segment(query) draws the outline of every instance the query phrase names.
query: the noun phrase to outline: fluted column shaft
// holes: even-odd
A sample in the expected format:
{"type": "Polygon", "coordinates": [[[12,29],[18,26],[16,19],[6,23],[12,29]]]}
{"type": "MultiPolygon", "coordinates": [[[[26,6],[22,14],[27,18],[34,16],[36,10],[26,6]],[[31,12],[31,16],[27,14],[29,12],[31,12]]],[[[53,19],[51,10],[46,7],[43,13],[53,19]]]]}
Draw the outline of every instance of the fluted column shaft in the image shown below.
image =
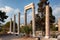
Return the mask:
{"type": "Polygon", "coordinates": [[[10,18],[10,34],[12,31],[12,18],[10,18]]]}
{"type": "Polygon", "coordinates": [[[50,28],[49,23],[49,5],[46,5],[46,18],[45,22],[46,26],[45,24],[46,32],[45,37],[48,38],[49,38],[50,34],[49,31],[50,33],[49,29],[50,31],[49,26],[50,28]]]}
{"type": "Polygon", "coordinates": [[[27,26],[27,12],[28,11],[24,10],[24,16],[25,14],[24,19],[24,25],[27,26]]]}
{"type": "Polygon", "coordinates": [[[32,7],[32,25],[33,37],[35,36],[35,7],[32,7]]]}
{"type": "Polygon", "coordinates": [[[18,13],[18,35],[20,32],[20,13],[18,13]]]}
{"type": "Polygon", "coordinates": [[[60,34],[60,17],[58,20],[58,31],[60,34]]]}
{"type": "Polygon", "coordinates": [[[16,19],[16,15],[14,13],[14,17],[13,26],[13,33],[15,33],[15,25],[16,19]]]}

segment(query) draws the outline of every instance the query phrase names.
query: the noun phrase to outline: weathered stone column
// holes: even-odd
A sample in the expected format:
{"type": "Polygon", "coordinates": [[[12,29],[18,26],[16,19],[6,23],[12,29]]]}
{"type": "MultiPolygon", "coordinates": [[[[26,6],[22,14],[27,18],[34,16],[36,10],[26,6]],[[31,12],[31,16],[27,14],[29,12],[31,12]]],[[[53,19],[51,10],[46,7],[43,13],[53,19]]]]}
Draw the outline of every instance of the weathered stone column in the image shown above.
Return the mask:
{"type": "Polygon", "coordinates": [[[16,19],[16,15],[14,13],[14,17],[13,26],[13,32],[15,35],[15,25],[16,19]]]}
{"type": "Polygon", "coordinates": [[[10,18],[10,34],[12,31],[12,18],[10,18]]]}
{"type": "Polygon", "coordinates": [[[24,25],[27,26],[27,10],[24,10],[24,25]]]}
{"type": "Polygon", "coordinates": [[[33,3],[32,12],[32,23],[33,33],[33,37],[35,37],[35,7],[33,3]]]}
{"type": "Polygon", "coordinates": [[[20,13],[18,13],[18,35],[20,32],[20,13]]]}
{"type": "Polygon", "coordinates": [[[60,34],[60,17],[58,20],[58,31],[60,34]]]}
{"type": "Polygon", "coordinates": [[[46,23],[45,29],[46,31],[45,38],[49,38],[50,33],[48,32],[50,32],[49,25],[49,5],[46,5],[46,16],[45,25],[46,23]]]}

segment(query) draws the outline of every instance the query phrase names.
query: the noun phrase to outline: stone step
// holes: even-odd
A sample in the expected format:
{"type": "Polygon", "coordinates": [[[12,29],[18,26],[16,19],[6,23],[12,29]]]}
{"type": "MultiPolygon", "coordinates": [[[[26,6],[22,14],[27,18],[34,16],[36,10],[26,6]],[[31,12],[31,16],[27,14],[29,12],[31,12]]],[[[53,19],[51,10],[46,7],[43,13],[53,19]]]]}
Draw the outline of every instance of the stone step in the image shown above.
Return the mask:
{"type": "Polygon", "coordinates": [[[57,38],[51,38],[45,39],[47,38],[43,38],[40,40],[57,40],[57,38]]]}

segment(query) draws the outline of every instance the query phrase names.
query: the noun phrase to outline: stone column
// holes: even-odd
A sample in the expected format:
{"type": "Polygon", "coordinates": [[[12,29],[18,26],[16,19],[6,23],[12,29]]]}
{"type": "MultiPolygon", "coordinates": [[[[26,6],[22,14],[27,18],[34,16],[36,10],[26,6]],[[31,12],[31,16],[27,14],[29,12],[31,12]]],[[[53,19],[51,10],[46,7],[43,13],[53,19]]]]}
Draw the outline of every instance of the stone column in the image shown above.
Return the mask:
{"type": "Polygon", "coordinates": [[[33,3],[32,12],[32,25],[33,33],[33,37],[35,37],[35,8],[33,3]]]}
{"type": "Polygon", "coordinates": [[[18,35],[20,32],[20,13],[18,13],[18,35]]]}
{"type": "Polygon", "coordinates": [[[45,25],[46,23],[45,28],[46,31],[45,38],[49,38],[50,33],[48,32],[50,32],[49,29],[50,31],[49,26],[49,5],[46,5],[46,16],[45,25]]]}
{"type": "Polygon", "coordinates": [[[13,32],[15,35],[15,25],[16,19],[16,15],[14,13],[14,17],[13,26],[13,32]]]}
{"type": "Polygon", "coordinates": [[[24,19],[24,25],[27,26],[27,10],[24,10],[24,16],[25,14],[24,19]]]}
{"type": "Polygon", "coordinates": [[[58,20],[58,31],[60,34],[60,17],[58,20]]]}
{"type": "Polygon", "coordinates": [[[10,34],[12,31],[12,18],[10,18],[10,34]]]}

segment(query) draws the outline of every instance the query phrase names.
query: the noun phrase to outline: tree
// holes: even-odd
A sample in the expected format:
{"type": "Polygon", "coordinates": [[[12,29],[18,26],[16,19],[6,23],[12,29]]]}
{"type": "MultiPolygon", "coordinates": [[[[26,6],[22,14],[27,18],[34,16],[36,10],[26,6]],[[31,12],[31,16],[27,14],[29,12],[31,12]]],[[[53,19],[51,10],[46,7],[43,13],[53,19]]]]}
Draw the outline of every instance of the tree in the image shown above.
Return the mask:
{"type": "Polygon", "coordinates": [[[0,11],[0,22],[4,22],[4,19],[7,19],[9,17],[5,14],[7,13],[5,12],[0,11]]]}
{"type": "Polygon", "coordinates": [[[39,26],[40,28],[41,24],[40,26],[40,20],[41,20],[38,14],[36,14],[35,21],[36,25],[35,23],[36,28],[35,26],[36,30],[40,30],[39,26]]]}
{"type": "Polygon", "coordinates": [[[6,21],[3,20],[8,18],[8,16],[6,14],[6,12],[2,12],[0,9],[0,31],[2,31],[2,24],[1,23],[6,21]]]}
{"type": "MultiPolygon", "coordinates": [[[[48,0],[40,0],[40,2],[38,4],[38,14],[40,18],[39,21],[40,19],[40,27],[44,32],[45,30],[45,13],[46,15],[45,10],[45,6],[48,5],[49,5],[49,4],[48,0]]],[[[49,7],[50,12],[49,17],[50,19],[49,20],[51,26],[55,21],[55,15],[54,17],[52,13],[52,9],[53,8],[49,7]]],[[[38,22],[38,21],[37,20],[37,22],[38,22]]]]}

